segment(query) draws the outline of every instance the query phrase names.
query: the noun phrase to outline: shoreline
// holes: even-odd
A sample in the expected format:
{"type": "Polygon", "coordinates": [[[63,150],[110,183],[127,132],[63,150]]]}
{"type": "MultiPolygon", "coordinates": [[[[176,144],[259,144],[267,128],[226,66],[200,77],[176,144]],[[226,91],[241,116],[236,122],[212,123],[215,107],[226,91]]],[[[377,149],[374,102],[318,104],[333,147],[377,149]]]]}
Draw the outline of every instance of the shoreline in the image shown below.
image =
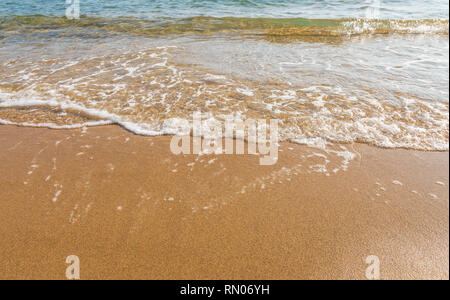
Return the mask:
{"type": "Polygon", "coordinates": [[[77,129],[57,130],[0,125],[0,163],[5,171],[1,178],[0,209],[0,279],[65,279],[66,257],[74,254],[81,258],[81,279],[365,279],[366,256],[377,255],[381,262],[381,279],[449,279],[449,231],[448,152],[429,152],[399,149],[383,149],[361,144],[344,145],[357,154],[355,159],[345,162],[338,152],[326,153],[317,149],[285,142],[281,143],[278,163],[273,166],[259,166],[257,157],[250,155],[173,155],[170,151],[170,136],[137,136],[115,125],[77,129]],[[317,167],[326,165],[327,173],[317,167]]]}

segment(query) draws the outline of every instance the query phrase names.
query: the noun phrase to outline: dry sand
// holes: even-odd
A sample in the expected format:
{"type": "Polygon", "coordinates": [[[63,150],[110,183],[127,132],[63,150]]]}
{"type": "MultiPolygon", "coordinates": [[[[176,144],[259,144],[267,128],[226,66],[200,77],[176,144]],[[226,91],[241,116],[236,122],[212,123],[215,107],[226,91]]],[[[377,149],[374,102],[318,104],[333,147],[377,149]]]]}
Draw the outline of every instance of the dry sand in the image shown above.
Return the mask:
{"type": "Polygon", "coordinates": [[[358,144],[344,146],[358,154],[345,168],[342,157],[327,154],[327,163],[320,150],[286,143],[281,145],[279,162],[273,166],[259,166],[257,157],[248,155],[198,156],[194,155],[176,156],[169,151],[170,137],[148,137],[136,136],[116,126],[98,127],[85,130],[57,130],[0,126],[0,279],[65,279],[66,257],[75,254],[81,259],[81,279],[365,279],[366,257],[374,254],[381,259],[381,279],[449,279],[449,153],[430,153],[407,150],[388,150],[358,144]],[[320,172],[320,164],[326,164],[329,175],[320,172]]]}

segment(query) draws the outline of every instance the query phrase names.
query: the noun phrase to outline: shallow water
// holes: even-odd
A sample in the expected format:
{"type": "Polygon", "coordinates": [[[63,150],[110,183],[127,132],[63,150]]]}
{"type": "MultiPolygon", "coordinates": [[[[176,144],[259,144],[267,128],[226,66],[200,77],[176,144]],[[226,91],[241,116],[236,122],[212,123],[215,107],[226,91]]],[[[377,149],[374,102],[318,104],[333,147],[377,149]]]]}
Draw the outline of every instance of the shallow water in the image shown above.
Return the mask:
{"type": "Polygon", "coordinates": [[[280,120],[280,140],[303,142],[320,139],[341,143],[361,142],[383,147],[398,147],[425,150],[448,150],[449,72],[448,1],[380,1],[379,20],[367,19],[369,6],[378,6],[376,1],[238,1],[157,1],[111,1],[107,6],[81,0],[81,20],[68,20],[63,17],[65,8],[59,1],[43,1],[33,5],[30,1],[9,1],[0,3],[0,78],[0,123],[61,128],[117,123],[136,133],[152,135],[176,133],[179,129],[174,125],[178,119],[191,119],[194,112],[201,111],[218,120],[222,120],[231,115],[256,118],[275,118],[280,120]]]}

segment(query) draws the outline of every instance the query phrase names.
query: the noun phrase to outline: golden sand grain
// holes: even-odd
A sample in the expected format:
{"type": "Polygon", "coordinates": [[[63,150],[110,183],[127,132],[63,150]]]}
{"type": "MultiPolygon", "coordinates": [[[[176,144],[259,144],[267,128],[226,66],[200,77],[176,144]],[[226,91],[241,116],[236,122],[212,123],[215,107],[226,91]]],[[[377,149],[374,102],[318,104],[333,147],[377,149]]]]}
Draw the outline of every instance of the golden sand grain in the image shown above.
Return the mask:
{"type": "Polygon", "coordinates": [[[448,153],[439,153],[380,149],[364,145],[347,145],[358,155],[344,170],[341,158],[328,155],[327,170],[338,169],[337,174],[316,172],[314,166],[324,162],[320,150],[292,144],[282,144],[278,163],[273,166],[259,166],[257,157],[245,155],[198,156],[194,155],[176,156],[169,151],[170,137],[144,137],[131,134],[116,126],[97,127],[86,130],[56,130],[0,126],[0,279],[65,279],[66,256],[77,255],[81,260],[81,279],[365,279],[366,257],[374,254],[381,259],[381,279],[449,279],[449,259],[449,162],[448,153]],[[393,184],[394,180],[401,181],[402,185],[393,184]]]}

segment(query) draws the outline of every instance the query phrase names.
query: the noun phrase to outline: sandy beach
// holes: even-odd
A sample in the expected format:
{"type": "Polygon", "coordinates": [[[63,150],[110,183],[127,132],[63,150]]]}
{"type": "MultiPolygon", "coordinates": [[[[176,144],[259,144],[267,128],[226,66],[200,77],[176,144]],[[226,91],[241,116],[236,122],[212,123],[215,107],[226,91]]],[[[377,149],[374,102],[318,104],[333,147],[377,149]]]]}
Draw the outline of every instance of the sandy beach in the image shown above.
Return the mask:
{"type": "Polygon", "coordinates": [[[326,166],[335,172],[315,172],[316,167],[323,159],[319,149],[288,143],[281,143],[278,163],[272,166],[259,166],[257,157],[250,155],[173,155],[169,149],[170,136],[148,137],[134,135],[117,126],[108,126],[69,130],[0,126],[0,279],[65,279],[66,257],[74,254],[80,258],[82,279],[365,279],[366,257],[376,255],[380,260],[381,279],[449,279],[449,152],[425,152],[397,149],[383,149],[361,144],[344,145],[357,155],[347,163],[338,155],[327,155],[326,166]]]}

